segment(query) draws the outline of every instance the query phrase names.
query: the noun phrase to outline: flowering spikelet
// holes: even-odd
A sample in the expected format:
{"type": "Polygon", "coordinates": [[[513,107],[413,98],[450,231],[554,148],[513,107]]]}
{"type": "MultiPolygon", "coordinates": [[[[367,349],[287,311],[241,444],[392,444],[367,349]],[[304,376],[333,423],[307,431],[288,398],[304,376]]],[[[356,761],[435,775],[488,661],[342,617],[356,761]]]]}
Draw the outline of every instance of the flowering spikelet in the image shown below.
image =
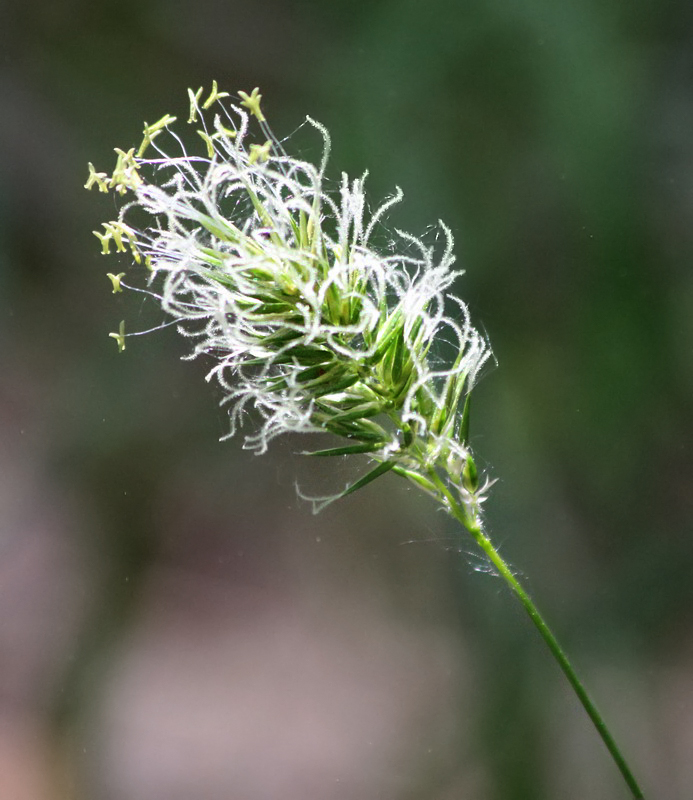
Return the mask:
{"type": "MultiPolygon", "coordinates": [[[[169,115],[146,127],[139,150],[120,151],[112,177],[91,168],[86,186],[129,195],[116,221],[104,224],[105,233],[95,232],[105,252],[129,252],[148,276],[148,290],[194,344],[191,356],[206,355],[214,362],[207,378],[218,380],[230,409],[232,436],[251,405],[260,414],[260,429],[245,438],[246,446],[263,453],[272,439],[285,432],[328,432],[348,440],[344,446],[318,451],[315,455],[366,453],[377,463],[374,469],[345,492],[353,491],[391,468],[441,498],[441,485],[454,492],[474,520],[482,497],[467,440],[469,395],[481,366],[491,355],[484,338],[471,326],[466,305],[447,292],[460,271],[453,270],[452,234],[439,222],[440,252],[401,230],[383,253],[369,243],[387,209],[402,198],[400,191],[368,216],[364,191],[365,176],[353,181],[343,174],[338,194],[326,192],[324,175],[330,148],[329,134],[321,124],[306,118],[323,138],[323,157],[319,166],[288,156],[266,125],[257,88],[226,107],[215,82],[210,96],[202,103],[202,90],[190,91],[190,123],[198,126],[202,155],[191,155],[170,127],[176,118],[169,115]],[[167,155],[160,142],[172,139],[178,155],[167,155]],[[251,142],[251,122],[261,130],[262,142],[251,142]],[[134,225],[144,212],[150,223],[143,229],[134,225]],[[447,362],[439,352],[446,347],[453,353],[447,362]]],[[[110,276],[115,292],[125,285],[122,274],[110,276]]],[[[127,337],[122,326],[115,337],[121,350],[127,337]]]]}

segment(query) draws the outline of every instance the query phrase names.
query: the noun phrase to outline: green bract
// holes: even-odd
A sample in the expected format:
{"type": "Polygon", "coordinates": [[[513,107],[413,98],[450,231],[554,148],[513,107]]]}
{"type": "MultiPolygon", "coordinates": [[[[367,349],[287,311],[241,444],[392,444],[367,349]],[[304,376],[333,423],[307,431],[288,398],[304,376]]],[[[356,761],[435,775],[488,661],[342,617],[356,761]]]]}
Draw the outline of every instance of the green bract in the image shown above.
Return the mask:
{"type": "MultiPolygon", "coordinates": [[[[256,407],[262,421],[259,430],[246,438],[246,445],[262,453],[273,438],[285,432],[329,432],[349,441],[345,445],[315,453],[321,456],[367,453],[378,465],[348,492],[391,469],[443,499],[432,473],[445,481],[475,520],[481,495],[467,442],[468,398],[479,370],[491,354],[484,339],[471,325],[465,304],[447,292],[459,272],[453,270],[452,235],[440,222],[440,253],[402,230],[381,250],[369,244],[373,232],[390,206],[402,199],[400,190],[368,216],[363,177],[352,181],[344,174],[337,193],[326,192],[325,170],[330,147],[329,133],[310,117],[306,121],[323,136],[323,157],[319,166],[288,156],[266,126],[258,90],[240,94],[240,104],[225,106],[215,84],[208,98],[189,89],[189,123],[199,126],[202,154],[190,155],[171,127],[176,118],[168,114],[152,126],[145,123],[143,140],[138,149],[120,150],[113,174],[97,173],[91,164],[86,187],[128,195],[117,221],[104,223],[104,232],[95,232],[105,253],[130,251],[163,309],[179,323],[179,330],[195,341],[192,357],[203,354],[214,358],[210,373],[223,387],[234,433],[249,406],[256,407]],[[143,229],[130,220],[141,219],[144,211],[150,223],[143,229]],[[251,141],[251,122],[259,129],[260,142],[251,141]],[[452,352],[447,363],[440,354],[446,347],[452,352]],[[163,150],[167,138],[177,155],[163,150]]],[[[126,336],[122,329],[113,335],[122,351],[126,336]]],[[[110,275],[115,292],[121,287],[121,275],[110,275]]]]}

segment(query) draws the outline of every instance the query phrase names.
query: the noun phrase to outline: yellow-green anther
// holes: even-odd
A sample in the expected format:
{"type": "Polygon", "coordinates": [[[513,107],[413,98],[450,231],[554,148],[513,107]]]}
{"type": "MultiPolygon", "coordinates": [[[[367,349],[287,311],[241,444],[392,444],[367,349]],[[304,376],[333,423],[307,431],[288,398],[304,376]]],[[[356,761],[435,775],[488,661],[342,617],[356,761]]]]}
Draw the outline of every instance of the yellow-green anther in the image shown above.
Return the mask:
{"type": "Polygon", "coordinates": [[[208,156],[211,160],[215,154],[214,141],[226,137],[232,139],[236,137],[237,132],[233,130],[224,127],[219,124],[216,132],[210,135],[206,131],[200,130],[197,131],[198,135],[202,138],[206,145],[208,153],[208,156]]]}
{"type": "Polygon", "coordinates": [[[115,187],[120,194],[124,194],[128,188],[133,189],[137,188],[143,181],[138,174],[139,166],[135,160],[135,149],[133,148],[126,152],[119,148],[115,148],[118,157],[115,169],[108,185],[112,188],[115,187]]]}
{"type": "Polygon", "coordinates": [[[200,87],[195,93],[192,89],[188,89],[188,94],[190,102],[190,113],[188,123],[192,123],[196,121],[199,110],[199,101],[203,91],[203,87],[200,87]]]}
{"type": "Polygon", "coordinates": [[[112,233],[108,230],[104,235],[98,231],[93,231],[93,234],[100,240],[102,247],[102,254],[108,255],[110,252],[110,242],[112,238],[112,233]]]}
{"type": "Polygon", "coordinates": [[[122,272],[117,274],[107,273],[107,276],[110,280],[112,284],[112,293],[117,293],[122,292],[121,281],[122,277],[126,274],[122,272]]]}
{"type": "Polygon", "coordinates": [[[157,122],[151,125],[148,125],[145,120],[143,134],[144,137],[135,157],[141,157],[153,140],[165,127],[174,122],[177,118],[168,114],[167,114],[157,122]]]}
{"type": "Polygon", "coordinates": [[[260,107],[260,103],[262,96],[259,92],[259,87],[255,87],[252,91],[250,95],[242,91],[237,92],[242,99],[241,105],[249,109],[250,112],[257,117],[260,122],[264,122],[265,118],[260,107]]]}
{"type": "Polygon", "coordinates": [[[213,141],[214,136],[208,135],[205,131],[201,130],[197,130],[198,135],[202,138],[206,145],[207,149],[208,156],[210,159],[214,157],[215,151],[213,141]]]}
{"type": "Polygon", "coordinates": [[[118,252],[126,252],[126,249],[122,239],[122,232],[116,230],[112,231],[113,238],[116,248],[118,252]]]}
{"type": "Polygon", "coordinates": [[[123,222],[121,221],[111,223],[116,226],[131,240],[135,240],[135,231],[123,222]]]}
{"type": "Polygon", "coordinates": [[[268,139],[263,145],[253,144],[250,145],[250,151],[248,160],[249,166],[257,162],[262,163],[267,161],[270,156],[270,151],[271,143],[268,139]]]}
{"type": "Polygon", "coordinates": [[[138,158],[142,157],[154,138],[157,134],[150,135],[147,131],[146,122],[145,123],[144,136],[136,154],[138,158]]]}
{"type": "Polygon", "coordinates": [[[116,247],[119,252],[125,252],[126,248],[122,238],[127,236],[132,252],[139,264],[139,254],[136,249],[136,239],[134,231],[124,223],[119,221],[115,221],[108,223],[102,223],[105,229],[109,238],[112,238],[115,243],[116,247]]]}
{"type": "Polygon", "coordinates": [[[124,320],[120,322],[118,333],[114,332],[109,333],[109,337],[114,338],[116,341],[118,348],[118,352],[122,352],[126,349],[125,340],[125,324],[124,320]]]}
{"type": "Polygon", "coordinates": [[[234,139],[237,135],[237,131],[227,128],[220,124],[217,124],[218,131],[212,137],[213,139],[219,137],[223,135],[229,137],[227,138],[234,139]]]}
{"type": "Polygon", "coordinates": [[[229,92],[218,92],[217,83],[216,79],[212,83],[212,90],[210,95],[203,105],[202,108],[206,110],[216,101],[229,96],[229,92]]]}
{"type": "Polygon", "coordinates": [[[152,136],[177,120],[177,117],[167,114],[161,118],[161,119],[149,126],[145,126],[145,132],[152,136]]]}
{"type": "Polygon", "coordinates": [[[83,188],[90,190],[95,183],[97,184],[101,192],[108,192],[108,187],[107,182],[108,177],[107,173],[100,172],[96,172],[92,162],[88,163],[89,173],[88,179],[83,188]]]}

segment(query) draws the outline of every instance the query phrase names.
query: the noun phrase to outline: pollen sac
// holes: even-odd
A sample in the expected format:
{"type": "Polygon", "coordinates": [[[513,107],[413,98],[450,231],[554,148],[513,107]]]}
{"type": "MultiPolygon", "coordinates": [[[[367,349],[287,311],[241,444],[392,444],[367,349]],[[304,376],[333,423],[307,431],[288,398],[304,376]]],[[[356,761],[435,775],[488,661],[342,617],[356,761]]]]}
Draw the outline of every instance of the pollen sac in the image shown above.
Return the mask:
{"type": "Polygon", "coordinates": [[[264,122],[265,118],[260,107],[262,96],[259,92],[259,87],[255,87],[249,96],[246,92],[241,91],[237,92],[242,99],[241,105],[249,109],[250,113],[257,117],[259,122],[264,122]]]}
{"type": "Polygon", "coordinates": [[[138,174],[139,166],[135,154],[135,149],[133,148],[126,152],[119,148],[115,148],[118,157],[115,169],[108,184],[109,188],[115,188],[120,194],[124,194],[128,189],[135,189],[139,187],[142,182],[142,180],[138,174]]]}
{"type": "Polygon", "coordinates": [[[107,181],[108,177],[107,173],[97,172],[96,171],[92,163],[88,163],[89,173],[88,179],[84,186],[85,189],[90,190],[95,183],[101,192],[108,193],[108,186],[107,181]]]}
{"type": "Polygon", "coordinates": [[[121,280],[125,275],[124,271],[118,274],[108,273],[107,272],[107,276],[111,282],[112,286],[112,292],[113,294],[122,292],[121,280]]]}

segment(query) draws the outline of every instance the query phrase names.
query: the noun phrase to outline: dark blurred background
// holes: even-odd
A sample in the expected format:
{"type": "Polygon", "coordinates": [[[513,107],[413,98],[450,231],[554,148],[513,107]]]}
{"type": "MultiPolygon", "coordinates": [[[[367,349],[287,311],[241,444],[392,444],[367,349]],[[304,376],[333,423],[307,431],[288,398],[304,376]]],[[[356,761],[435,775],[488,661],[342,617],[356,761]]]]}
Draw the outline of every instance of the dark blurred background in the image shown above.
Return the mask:
{"type": "MultiPolygon", "coordinates": [[[[261,458],[242,450],[240,440],[218,443],[228,424],[201,363],[181,363],[187,345],[172,329],[131,341],[121,357],[108,335],[123,317],[132,331],[152,313],[135,295],[112,295],[93,230],[113,215],[113,197],[83,191],[87,161],[110,171],[114,148],[139,144],[143,121],[187,112],[186,88],[218,81],[224,90],[262,88],[266,111],[277,134],[289,134],[310,113],[333,133],[332,178],[367,170],[374,203],[400,184],[407,196],[388,223],[421,234],[440,217],[452,227],[465,274],[458,287],[494,346],[499,368],[487,371],[475,395],[472,445],[497,484],[487,505],[490,528],[504,555],[514,564],[587,682],[650,797],[667,800],[693,797],[693,402],[693,6],[686,2],[389,0],[314,2],[2,0],[0,24],[0,796],[17,800],[434,800],[610,800],[629,796],[596,734],[524,614],[449,519],[395,477],[387,477],[314,517],[294,489],[320,492],[325,477],[298,455],[307,443],[286,439],[261,458]]],[[[336,462],[326,480],[340,487],[354,467],[336,462]]],[[[316,158],[319,144],[301,136],[300,156],[316,158]]]]}

